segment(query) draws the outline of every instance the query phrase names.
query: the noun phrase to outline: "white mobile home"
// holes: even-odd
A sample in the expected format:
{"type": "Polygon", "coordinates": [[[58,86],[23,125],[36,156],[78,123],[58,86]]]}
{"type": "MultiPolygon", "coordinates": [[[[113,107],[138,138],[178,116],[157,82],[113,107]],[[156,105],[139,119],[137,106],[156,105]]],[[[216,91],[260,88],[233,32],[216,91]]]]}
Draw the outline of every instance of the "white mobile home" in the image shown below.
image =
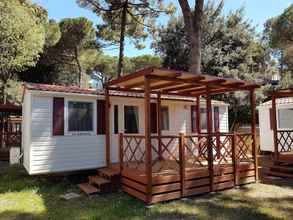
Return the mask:
{"type": "MultiPolygon", "coordinates": [[[[274,145],[273,134],[272,119],[273,121],[272,112],[272,101],[267,101],[258,106],[259,118],[260,140],[260,149],[263,151],[267,151],[274,152],[274,145]]],[[[293,98],[278,98],[280,99],[276,99],[276,117],[277,129],[278,131],[285,130],[292,130],[293,128],[293,98]]]]}
{"type": "MultiPolygon", "coordinates": [[[[22,150],[24,156],[23,163],[29,174],[36,174],[60,172],[81,170],[97,168],[106,166],[105,149],[105,99],[103,90],[86,89],[82,89],[75,87],[69,87],[40,84],[25,84],[24,87],[23,103],[22,150]]],[[[118,133],[127,133],[138,134],[144,132],[144,103],[142,94],[137,93],[110,91],[110,149],[111,163],[119,162],[118,133]]],[[[166,135],[170,134],[187,133],[195,132],[194,106],[196,102],[193,98],[174,96],[162,96],[161,120],[162,134],[166,135]]],[[[228,132],[229,128],[228,123],[228,105],[219,101],[212,101],[212,107],[213,125],[214,129],[223,132],[228,132]]],[[[204,133],[206,127],[205,101],[201,99],[201,128],[204,133]]],[[[151,104],[156,103],[156,99],[151,99],[151,104]]],[[[156,113],[151,118],[152,121],[156,121],[155,117],[156,113]]],[[[151,113],[156,109],[151,107],[151,113]]]]}

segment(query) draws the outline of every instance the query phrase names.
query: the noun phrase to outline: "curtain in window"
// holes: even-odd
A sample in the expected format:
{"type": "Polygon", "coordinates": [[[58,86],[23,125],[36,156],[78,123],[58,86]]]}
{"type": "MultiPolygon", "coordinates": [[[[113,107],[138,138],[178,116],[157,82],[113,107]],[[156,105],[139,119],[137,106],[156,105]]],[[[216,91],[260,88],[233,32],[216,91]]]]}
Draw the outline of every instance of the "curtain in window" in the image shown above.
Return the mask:
{"type": "Polygon", "coordinates": [[[162,106],[161,109],[161,129],[164,130],[169,130],[169,110],[167,106],[162,106]]]}
{"type": "Polygon", "coordinates": [[[207,116],[206,109],[204,108],[200,108],[200,123],[201,129],[206,130],[207,128],[207,116]]]}
{"type": "Polygon", "coordinates": [[[219,131],[220,125],[219,109],[219,108],[220,107],[216,106],[214,108],[214,131],[219,131]]]}
{"type": "Polygon", "coordinates": [[[139,124],[139,120],[138,107],[136,106],[125,106],[124,109],[124,117],[125,129],[125,133],[138,133],[139,124]]]}
{"type": "Polygon", "coordinates": [[[80,102],[68,102],[68,130],[71,131],[92,131],[93,129],[93,105],[92,103],[80,102]]]}

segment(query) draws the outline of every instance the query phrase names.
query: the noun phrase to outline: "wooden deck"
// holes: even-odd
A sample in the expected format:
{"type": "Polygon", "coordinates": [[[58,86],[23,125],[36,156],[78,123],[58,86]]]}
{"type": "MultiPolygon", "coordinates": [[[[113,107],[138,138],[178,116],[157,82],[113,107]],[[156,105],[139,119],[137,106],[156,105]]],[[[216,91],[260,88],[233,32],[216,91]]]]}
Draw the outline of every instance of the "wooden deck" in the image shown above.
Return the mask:
{"type": "MultiPolygon", "coordinates": [[[[151,185],[152,193],[150,199],[147,198],[147,190],[148,184],[146,172],[129,167],[123,168],[121,175],[122,189],[127,193],[147,203],[153,203],[186,197],[211,192],[211,190],[216,191],[232,188],[237,185],[240,185],[255,182],[255,170],[254,163],[242,162],[236,167],[235,176],[234,173],[234,167],[232,164],[218,165],[214,164],[214,170],[213,179],[209,174],[209,170],[207,166],[202,167],[196,166],[187,169],[182,177],[177,169],[161,169],[152,173],[152,178],[151,185]],[[213,187],[210,187],[212,183],[213,187]]],[[[171,163],[161,161],[161,167],[165,163],[171,163]]]]}

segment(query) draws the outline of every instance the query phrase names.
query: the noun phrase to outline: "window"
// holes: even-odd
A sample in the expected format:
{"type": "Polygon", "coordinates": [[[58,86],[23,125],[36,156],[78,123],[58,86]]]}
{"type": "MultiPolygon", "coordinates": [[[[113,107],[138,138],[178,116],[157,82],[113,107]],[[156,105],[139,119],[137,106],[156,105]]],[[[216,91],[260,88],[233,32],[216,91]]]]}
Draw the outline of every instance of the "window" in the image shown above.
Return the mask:
{"type": "Polygon", "coordinates": [[[293,128],[293,109],[291,108],[287,109],[279,109],[278,112],[278,127],[281,129],[289,129],[293,128]]]}
{"type": "Polygon", "coordinates": [[[207,130],[207,116],[206,109],[204,108],[200,108],[200,123],[201,129],[206,130],[207,130]]]}
{"type": "Polygon", "coordinates": [[[161,109],[161,129],[164,130],[169,130],[169,108],[166,106],[162,106],[161,109]]]}
{"type": "Polygon", "coordinates": [[[81,131],[93,131],[93,103],[85,102],[79,102],[69,101],[68,104],[68,131],[76,132],[81,131]]]}
{"type": "Polygon", "coordinates": [[[136,106],[124,106],[124,123],[125,133],[138,133],[139,124],[139,120],[138,107],[136,106]]]}
{"type": "Polygon", "coordinates": [[[118,129],[119,131],[118,126],[118,122],[119,118],[118,111],[118,105],[114,105],[114,134],[118,134],[118,129]]]}

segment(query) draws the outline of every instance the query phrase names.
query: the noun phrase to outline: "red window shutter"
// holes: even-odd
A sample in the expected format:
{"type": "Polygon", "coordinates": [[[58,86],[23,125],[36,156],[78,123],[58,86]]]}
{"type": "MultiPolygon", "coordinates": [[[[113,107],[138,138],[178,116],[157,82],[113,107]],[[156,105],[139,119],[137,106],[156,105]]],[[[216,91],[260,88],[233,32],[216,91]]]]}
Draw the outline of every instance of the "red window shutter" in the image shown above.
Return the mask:
{"type": "Polygon", "coordinates": [[[151,103],[150,106],[150,110],[151,126],[151,133],[157,133],[157,104],[155,103],[151,103]]]}
{"type": "Polygon", "coordinates": [[[196,107],[197,106],[193,105],[191,107],[191,131],[192,133],[196,133],[197,132],[196,117],[196,107]]]}
{"type": "Polygon", "coordinates": [[[64,135],[64,98],[54,97],[53,100],[53,135],[64,135]]]}
{"type": "Polygon", "coordinates": [[[214,131],[219,131],[220,124],[219,115],[219,107],[215,106],[217,107],[214,107],[214,131]]]}
{"type": "Polygon", "coordinates": [[[97,133],[98,135],[105,134],[106,126],[105,127],[106,123],[106,119],[105,115],[106,107],[106,101],[104,100],[97,100],[97,133]]]}
{"type": "Polygon", "coordinates": [[[273,113],[272,108],[269,109],[270,123],[270,129],[273,130],[273,113]]]}

